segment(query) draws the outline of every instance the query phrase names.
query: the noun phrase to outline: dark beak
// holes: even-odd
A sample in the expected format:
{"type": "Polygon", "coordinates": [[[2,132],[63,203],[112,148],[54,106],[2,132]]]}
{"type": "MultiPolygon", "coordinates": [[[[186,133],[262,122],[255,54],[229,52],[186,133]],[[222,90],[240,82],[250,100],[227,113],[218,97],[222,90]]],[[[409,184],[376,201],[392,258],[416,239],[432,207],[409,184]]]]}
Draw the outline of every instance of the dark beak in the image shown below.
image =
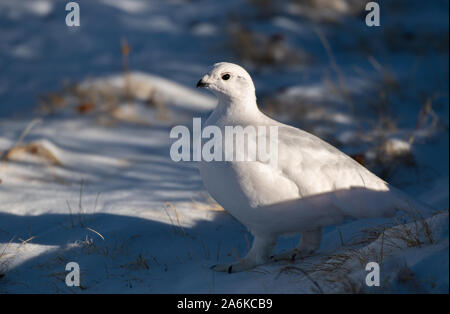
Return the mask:
{"type": "Polygon", "coordinates": [[[202,79],[200,79],[197,84],[196,86],[197,88],[202,87],[207,87],[208,85],[208,83],[203,82],[202,79]]]}

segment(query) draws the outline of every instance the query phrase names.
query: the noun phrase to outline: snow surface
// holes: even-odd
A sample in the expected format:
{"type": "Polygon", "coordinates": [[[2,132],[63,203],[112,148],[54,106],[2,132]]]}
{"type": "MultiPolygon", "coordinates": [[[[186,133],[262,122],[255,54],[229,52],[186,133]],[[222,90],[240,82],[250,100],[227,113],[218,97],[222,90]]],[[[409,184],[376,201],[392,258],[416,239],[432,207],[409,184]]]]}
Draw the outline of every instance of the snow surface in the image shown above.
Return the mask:
{"type": "MultiPolygon", "coordinates": [[[[16,153],[0,163],[0,293],[42,292],[47,293],[220,293],[421,292],[448,293],[448,210],[449,206],[448,91],[448,43],[441,48],[435,38],[440,34],[448,34],[448,1],[400,2],[382,13],[384,26],[377,30],[363,26],[361,17],[350,18],[344,24],[320,23],[297,15],[301,9],[292,2],[283,2],[271,13],[244,1],[149,1],[127,0],[78,1],[81,8],[81,28],[69,30],[64,24],[64,1],[4,0],[0,4],[0,153],[9,150],[34,118],[41,118],[21,142],[36,144],[54,157],[53,162],[32,154],[16,153]],[[284,104],[271,113],[276,119],[304,128],[332,142],[349,154],[362,152],[372,170],[381,175],[385,170],[375,157],[386,142],[396,158],[398,152],[414,157],[414,166],[400,166],[385,172],[386,178],[395,186],[436,208],[435,216],[415,219],[371,219],[348,222],[324,229],[322,245],[316,255],[301,261],[271,263],[251,271],[229,275],[211,271],[209,267],[218,262],[231,262],[246,254],[252,239],[244,227],[210,200],[204,189],[196,167],[191,163],[174,163],[169,156],[169,131],[174,124],[192,125],[192,116],[205,118],[216,103],[212,96],[193,89],[196,83],[210,65],[219,60],[244,64],[254,78],[260,105],[269,111],[270,100],[284,104]],[[125,37],[131,46],[130,69],[140,71],[130,73],[136,104],[123,103],[122,121],[112,125],[101,124],[95,115],[81,115],[72,110],[43,116],[34,112],[37,96],[62,88],[64,80],[80,82],[81,86],[106,85],[121,90],[125,87],[120,51],[120,39],[125,37]],[[315,58],[303,64],[263,66],[237,58],[229,43],[217,40],[229,36],[228,23],[239,13],[246,27],[260,34],[283,33],[288,49],[298,49],[315,58]],[[396,121],[396,128],[374,127],[376,115],[371,110],[371,100],[377,101],[379,82],[384,82],[394,91],[389,98],[393,105],[386,113],[396,121]],[[381,287],[365,287],[366,261],[381,262],[381,287]],[[167,109],[169,119],[155,119],[155,109],[145,105],[145,97],[153,88],[167,109]],[[77,261],[81,268],[81,287],[65,286],[65,264],[77,261]],[[422,120],[419,111],[430,96],[438,122],[433,125],[425,109],[422,120]],[[331,56],[317,34],[323,34],[330,42],[331,56]],[[392,27],[391,39],[380,30],[392,27]],[[308,110],[297,112],[300,99],[308,110]],[[366,49],[375,53],[372,60],[364,53],[366,49]],[[348,105],[348,95],[352,95],[353,107],[348,105]],[[140,120],[127,119],[126,112],[140,120]],[[337,94],[336,86],[347,91],[337,94]],[[388,76],[393,75],[400,88],[388,76]]],[[[298,235],[280,240],[275,251],[292,248],[298,241],[298,235]]]]}

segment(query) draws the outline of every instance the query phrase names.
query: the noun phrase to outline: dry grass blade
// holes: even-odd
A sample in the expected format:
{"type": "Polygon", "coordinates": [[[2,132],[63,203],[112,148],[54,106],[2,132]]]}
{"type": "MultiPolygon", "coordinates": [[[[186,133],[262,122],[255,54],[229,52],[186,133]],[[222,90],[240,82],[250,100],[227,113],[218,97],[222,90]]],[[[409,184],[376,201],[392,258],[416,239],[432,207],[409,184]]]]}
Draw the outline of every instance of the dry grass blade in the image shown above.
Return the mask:
{"type": "Polygon", "coordinates": [[[100,233],[95,230],[91,228],[87,227],[86,229],[87,229],[92,232],[96,234],[101,237],[102,240],[106,240],[105,239],[100,233]]]}
{"type": "Polygon", "coordinates": [[[124,93],[125,97],[128,101],[132,99],[130,90],[131,86],[130,78],[129,59],[129,55],[131,51],[131,47],[130,46],[125,38],[121,38],[121,50],[123,67],[124,77],[124,93]]]}
{"type": "MultiPolygon", "coordinates": [[[[355,117],[356,115],[352,97],[351,92],[347,86],[344,73],[342,69],[340,68],[332,51],[331,46],[328,40],[319,27],[314,27],[313,29],[316,34],[317,35],[327,54],[329,59],[330,65],[337,77],[338,81],[338,86],[337,90],[347,102],[350,111],[355,117]]],[[[362,129],[360,124],[358,120],[353,121],[357,124],[358,129],[362,129]]]]}
{"type": "MultiPolygon", "coordinates": [[[[8,243],[6,243],[0,251],[0,279],[4,277],[8,270],[11,263],[15,256],[15,254],[9,250],[10,247],[14,240],[13,236],[8,243]]],[[[20,252],[21,248],[26,245],[27,241],[31,241],[33,237],[32,238],[25,241],[21,240],[21,244],[17,247],[11,249],[14,249],[16,253],[20,252]]]]}
{"type": "Polygon", "coordinates": [[[20,145],[16,145],[9,150],[4,154],[3,158],[8,161],[17,160],[25,154],[36,156],[41,158],[44,162],[58,166],[62,166],[62,162],[48,149],[45,146],[38,142],[34,142],[26,144],[20,145]]]}
{"type": "Polygon", "coordinates": [[[4,152],[3,153],[0,158],[2,161],[6,160],[10,151],[14,149],[17,146],[21,144],[23,140],[26,136],[31,130],[34,126],[40,123],[42,123],[42,120],[40,119],[35,119],[31,121],[22,132],[21,134],[13,146],[8,150],[4,152]]]}
{"type": "Polygon", "coordinates": [[[297,266],[287,266],[283,268],[282,268],[277,276],[277,279],[282,273],[287,272],[295,272],[303,274],[308,280],[312,282],[319,292],[322,294],[324,293],[322,289],[318,283],[304,270],[301,268],[297,266]]]}

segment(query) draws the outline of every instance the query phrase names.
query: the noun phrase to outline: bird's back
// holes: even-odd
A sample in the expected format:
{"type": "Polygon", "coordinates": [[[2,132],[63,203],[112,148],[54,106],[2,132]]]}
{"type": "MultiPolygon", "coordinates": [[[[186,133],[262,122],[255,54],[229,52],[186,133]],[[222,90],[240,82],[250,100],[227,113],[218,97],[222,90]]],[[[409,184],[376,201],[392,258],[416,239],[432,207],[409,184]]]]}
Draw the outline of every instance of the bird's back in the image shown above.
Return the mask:
{"type": "Polygon", "coordinates": [[[279,169],[298,185],[300,196],[307,196],[309,195],[354,187],[363,187],[369,189],[380,191],[387,190],[388,186],[386,182],[378,177],[353,159],[330,144],[311,134],[302,130],[293,127],[280,124],[278,131],[279,141],[279,169]]]}

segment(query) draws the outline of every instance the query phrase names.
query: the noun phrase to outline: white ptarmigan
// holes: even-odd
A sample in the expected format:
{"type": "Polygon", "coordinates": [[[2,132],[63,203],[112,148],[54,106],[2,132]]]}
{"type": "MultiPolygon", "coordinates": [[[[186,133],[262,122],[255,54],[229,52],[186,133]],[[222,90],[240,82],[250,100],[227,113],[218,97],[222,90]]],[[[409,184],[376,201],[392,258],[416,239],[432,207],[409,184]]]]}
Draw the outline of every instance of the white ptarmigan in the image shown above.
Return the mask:
{"type": "Polygon", "coordinates": [[[267,127],[276,126],[278,130],[278,161],[275,167],[259,160],[247,161],[200,161],[198,166],[204,185],[213,198],[232,215],[249,229],[254,237],[252,246],[246,257],[233,264],[216,265],[211,268],[217,271],[238,272],[250,269],[274,259],[302,257],[310,254],[319,247],[321,239],[321,227],[339,223],[346,217],[357,218],[377,217],[394,215],[397,209],[410,211],[410,201],[406,195],[397,190],[342,152],[315,136],[299,129],[278,122],[264,115],[257,107],[254,84],[250,75],[241,67],[235,64],[222,62],[214,65],[211,70],[197,83],[197,87],[205,87],[218,97],[218,105],[203,126],[217,126],[224,132],[225,126],[262,126],[267,127]],[[301,233],[301,239],[298,247],[291,251],[275,256],[271,255],[279,235],[301,233]]]}

